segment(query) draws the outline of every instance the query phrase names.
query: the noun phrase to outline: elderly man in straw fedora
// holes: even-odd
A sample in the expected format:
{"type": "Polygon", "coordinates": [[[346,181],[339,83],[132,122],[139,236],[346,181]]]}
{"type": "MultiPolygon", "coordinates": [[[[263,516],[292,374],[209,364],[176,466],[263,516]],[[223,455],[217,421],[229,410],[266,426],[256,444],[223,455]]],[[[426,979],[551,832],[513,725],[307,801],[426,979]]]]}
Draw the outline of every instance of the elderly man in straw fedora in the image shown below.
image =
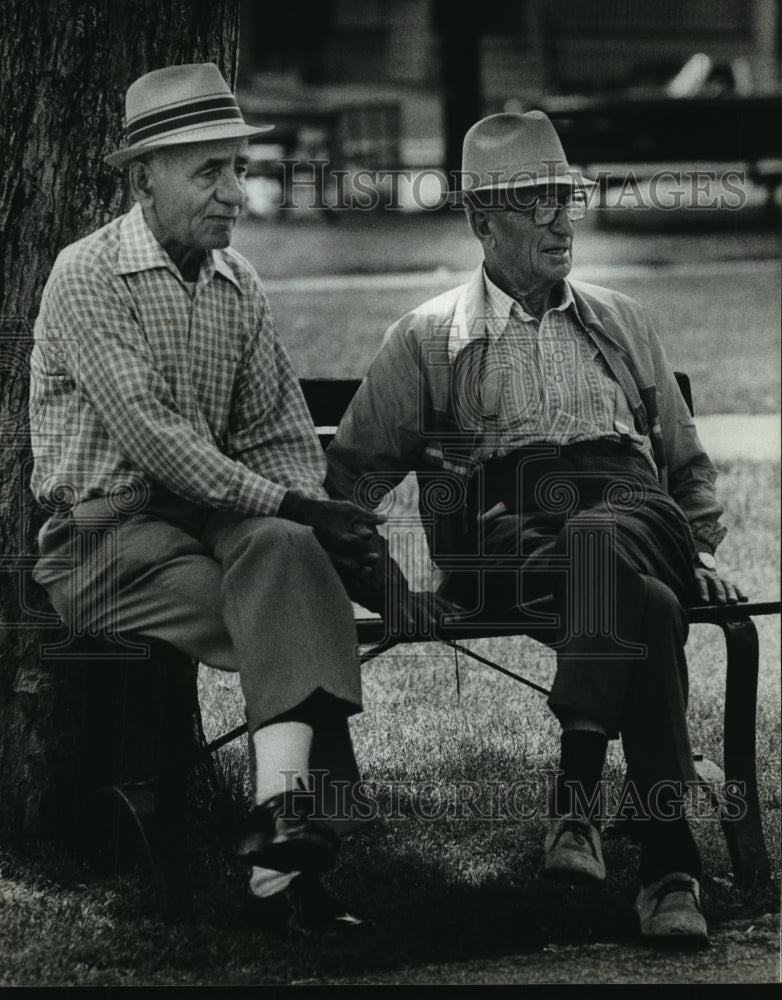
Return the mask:
{"type": "Polygon", "coordinates": [[[561,725],[561,769],[550,795],[544,874],[568,882],[600,883],[606,876],[598,824],[607,741],[622,734],[632,797],[643,820],[638,914],[645,939],[700,946],[708,940],[699,898],[701,859],[682,807],[687,781],[695,779],[685,716],[687,684],[685,603],[697,599],[732,603],[745,597],[717,573],[713,553],[724,534],[714,490],[715,470],[704,452],[657,335],[638,303],[608,289],[569,280],[575,225],[585,215],[591,182],[570,168],[552,122],[541,112],[495,114],[474,124],[464,139],[462,184],[452,197],[464,205],[472,233],[482,246],[484,262],[468,282],[414,309],[391,327],[327,454],[329,493],[375,508],[399,476],[416,469],[422,516],[433,560],[446,574],[440,593],[470,609],[491,610],[493,622],[506,608],[522,609],[536,636],[556,648],[557,668],[549,703],[561,725]]]}
{"type": "Polygon", "coordinates": [[[229,246],[244,200],[249,138],[272,127],[248,127],[225,80],[214,63],[159,68],[135,81],[126,92],[126,145],[105,158],[114,168],[126,168],[135,204],[130,211],[60,252],[43,293],[31,364],[33,492],[51,515],[41,530],[36,576],[65,620],[80,628],[162,640],[211,666],[239,672],[246,705],[256,804],[241,833],[239,855],[252,869],[247,908],[272,930],[331,933],[363,926],[321,887],[317,874],[334,863],[345,818],[327,811],[334,784],[358,781],[346,718],[361,709],[360,672],[352,607],[337,571],[362,574],[377,557],[373,536],[381,517],[328,498],[323,488],[325,460],[286,352],[279,341],[264,291],[252,266],[229,246]],[[68,568],[68,556],[97,515],[116,519],[115,531],[76,569],[68,568]],[[310,786],[315,768],[326,777],[319,801],[310,786]]]}

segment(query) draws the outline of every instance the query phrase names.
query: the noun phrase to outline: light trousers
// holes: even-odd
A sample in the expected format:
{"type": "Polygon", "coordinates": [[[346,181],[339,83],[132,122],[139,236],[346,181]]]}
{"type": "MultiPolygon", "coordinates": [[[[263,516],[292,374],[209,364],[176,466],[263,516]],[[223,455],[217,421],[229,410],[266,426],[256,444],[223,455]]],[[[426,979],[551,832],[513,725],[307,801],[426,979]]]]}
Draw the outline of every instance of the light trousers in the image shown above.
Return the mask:
{"type": "Polygon", "coordinates": [[[332,779],[358,781],[346,716],[361,710],[361,680],[352,605],[329,558],[310,528],[278,517],[248,517],[199,507],[167,493],[158,493],[139,510],[116,514],[103,498],[85,501],[66,516],[51,518],[38,536],[41,555],[33,577],[45,588],[56,611],[77,634],[102,633],[130,640],[158,639],[213,667],[239,672],[250,733],[320,691],[332,696],[336,710],[313,741],[310,768],[326,770],[332,779]]]}

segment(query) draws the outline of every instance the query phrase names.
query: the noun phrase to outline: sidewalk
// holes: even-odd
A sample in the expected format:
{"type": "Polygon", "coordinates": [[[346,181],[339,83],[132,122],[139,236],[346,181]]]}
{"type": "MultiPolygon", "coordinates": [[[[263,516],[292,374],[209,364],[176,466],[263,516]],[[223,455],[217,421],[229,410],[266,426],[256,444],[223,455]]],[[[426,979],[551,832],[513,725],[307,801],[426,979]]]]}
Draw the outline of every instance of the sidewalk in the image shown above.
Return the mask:
{"type": "MultiPolygon", "coordinates": [[[[446,211],[411,217],[403,212],[333,213],[302,212],[272,221],[242,217],[236,231],[233,246],[254,263],[263,281],[321,276],[447,271],[468,272],[480,263],[481,253],[462,212],[446,211]]],[[[619,231],[602,228],[594,214],[577,224],[573,261],[576,267],[611,267],[635,265],[675,265],[725,261],[741,262],[778,260],[780,251],[779,235],[775,230],[730,228],[735,219],[728,214],[721,229],[689,232],[651,231],[648,224],[619,231]]]]}
{"type": "Polygon", "coordinates": [[[712,414],[694,418],[700,439],[708,455],[715,461],[733,461],[738,459],[780,462],[780,429],[782,417],[771,414],[752,415],[712,414]]]}

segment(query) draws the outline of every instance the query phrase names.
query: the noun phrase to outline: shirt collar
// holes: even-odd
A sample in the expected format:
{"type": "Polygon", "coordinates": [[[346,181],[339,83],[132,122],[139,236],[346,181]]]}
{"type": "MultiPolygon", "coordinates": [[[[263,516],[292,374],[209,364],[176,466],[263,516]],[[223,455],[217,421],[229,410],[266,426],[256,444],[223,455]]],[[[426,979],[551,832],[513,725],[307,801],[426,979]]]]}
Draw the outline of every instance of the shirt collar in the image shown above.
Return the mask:
{"type": "Polygon", "coordinates": [[[222,250],[217,249],[210,252],[210,258],[213,265],[214,271],[228,280],[241,292],[241,286],[236,276],[228,263],[222,250]]]}
{"type": "MultiPolygon", "coordinates": [[[[520,304],[496,285],[489,277],[484,266],[483,277],[487,317],[486,331],[490,340],[497,340],[504,331],[514,309],[517,316],[524,322],[536,321],[534,317],[525,311],[520,304]]],[[[563,280],[561,302],[556,306],[550,308],[554,311],[564,311],[571,307],[575,307],[575,302],[572,290],[567,280],[563,280]]]]}
{"type": "MultiPolygon", "coordinates": [[[[140,204],[136,203],[133,207],[122,219],[120,225],[120,243],[116,270],[116,274],[127,274],[147,270],[164,268],[181,280],[181,275],[172,260],[154,236],[146,221],[140,204]]],[[[219,273],[241,291],[239,283],[223,254],[220,250],[207,251],[198,276],[198,281],[209,281],[215,273],[219,273]]]]}

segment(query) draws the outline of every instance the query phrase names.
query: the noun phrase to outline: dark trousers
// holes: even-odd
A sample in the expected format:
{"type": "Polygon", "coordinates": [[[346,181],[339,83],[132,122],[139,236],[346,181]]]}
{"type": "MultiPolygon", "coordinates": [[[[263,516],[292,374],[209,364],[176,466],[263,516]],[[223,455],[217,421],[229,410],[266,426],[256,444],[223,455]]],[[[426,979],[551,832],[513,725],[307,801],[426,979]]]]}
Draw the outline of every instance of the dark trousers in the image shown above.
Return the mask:
{"type": "MultiPolygon", "coordinates": [[[[549,703],[555,714],[578,713],[600,722],[613,738],[621,732],[630,776],[644,790],[661,780],[684,782],[695,778],[686,721],[687,669],[684,648],[689,628],[683,606],[693,595],[694,547],[689,527],[680,509],[659,486],[645,458],[628,446],[601,441],[562,447],[536,446],[484,465],[472,486],[469,513],[473,535],[471,547],[479,559],[482,600],[493,608],[527,603],[552,594],[556,624],[532,633],[557,651],[557,668],[549,703]]],[[[458,599],[458,591],[453,587],[445,592],[458,599]]]]}

